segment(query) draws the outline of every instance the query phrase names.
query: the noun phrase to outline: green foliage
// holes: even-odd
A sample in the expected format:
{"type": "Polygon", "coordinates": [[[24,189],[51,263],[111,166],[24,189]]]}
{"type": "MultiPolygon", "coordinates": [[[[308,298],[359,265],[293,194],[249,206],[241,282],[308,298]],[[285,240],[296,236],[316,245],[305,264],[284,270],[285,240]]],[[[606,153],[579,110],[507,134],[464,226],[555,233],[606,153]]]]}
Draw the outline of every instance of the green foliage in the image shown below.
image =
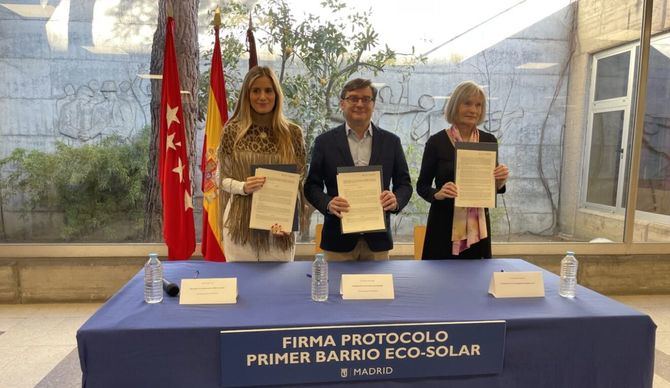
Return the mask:
{"type": "Polygon", "coordinates": [[[5,202],[10,197],[23,198],[21,212],[26,216],[37,209],[63,213],[65,223],[60,231],[61,238],[83,240],[101,233],[108,239],[118,238],[107,227],[116,223],[123,223],[123,236],[132,236],[132,231],[141,227],[143,218],[144,183],[146,179],[149,143],[149,131],[146,127],[139,136],[131,142],[117,137],[112,137],[102,140],[99,144],[74,147],[59,142],[54,153],[16,149],[7,158],[0,160],[0,184],[5,202]]]}
{"type": "MultiPolygon", "coordinates": [[[[279,69],[275,69],[280,80],[285,97],[287,116],[302,127],[309,158],[314,138],[342,119],[337,113],[339,100],[339,93],[345,82],[355,74],[362,71],[370,71],[375,75],[387,65],[395,63],[396,53],[387,46],[381,47],[378,36],[370,20],[372,11],[354,12],[341,0],[325,0],[320,3],[328,16],[304,15],[299,21],[285,0],[268,0],[254,6],[253,12],[256,28],[264,33],[259,34],[259,49],[265,48],[279,60],[279,69]]],[[[229,111],[233,108],[236,96],[231,99],[232,93],[239,93],[239,83],[234,83],[235,73],[229,72],[229,66],[238,67],[245,45],[225,44],[221,43],[226,73],[226,83],[229,99],[229,111]]],[[[226,32],[228,37],[244,42],[248,16],[243,9],[235,6],[228,11],[228,24],[220,30],[226,32]]],[[[314,209],[310,207],[303,212],[304,221],[303,230],[308,230],[309,219],[314,209]]],[[[201,77],[203,84],[201,91],[209,91],[209,72],[201,77]]],[[[206,94],[200,105],[200,112],[206,112],[206,94]]],[[[205,58],[211,58],[211,52],[204,54],[205,58]]]]}
{"type": "Polygon", "coordinates": [[[277,45],[280,49],[282,86],[287,97],[289,112],[294,120],[301,124],[305,133],[307,146],[310,147],[314,137],[327,129],[334,117],[333,111],[337,104],[337,96],[345,82],[354,74],[362,70],[371,70],[375,74],[395,59],[395,52],[386,46],[382,50],[372,51],[379,45],[378,36],[370,22],[371,11],[348,13],[345,4],[340,0],[327,0],[321,2],[321,6],[329,11],[327,19],[314,15],[309,15],[298,24],[284,0],[269,0],[262,9],[266,22],[268,37],[264,42],[272,51],[277,45]],[[297,64],[302,71],[296,75],[285,74],[285,67],[288,61],[297,64]]]}
{"type": "MultiPolygon", "coordinates": [[[[385,65],[394,61],[395,53],[386,46],[382,50],[372,51],[379,45],[378,36],[369,20],[372,11],[349,13],[342,0],[323,0],[321,6],[330,11],[327,19],[314,15],[308,15],[299,23],[285,0],[269,0],[255,6],[254,15],[258,22],[257,28],[263,32],[259,47],[264,47],[279,58],[280,67],[277,71],[287,101],[287,115],[304,129],[307,147],[310,148],[314,137],[327,129],[335,118],[333,112],[337,106],[337,94],[347,79],[357,72],[363,70],[381,71],[385,65]],[[292,73],[288,71],[288,65],[292,65],[292,73]]],[[[233,108],[238,96],[242,78],[239,70],[240,59],[245,50],[245,32],[248,25],[248,14],[243,5],[229,1],[222,8],[221,44],[229,106],[229,111],[233,108]]],[[[201,76],[199,103],[201,112],[206,112],[207,97],[209,90],[209,68],[212,53],[211,49],[203,53],[206,69],[201,76]]]]}

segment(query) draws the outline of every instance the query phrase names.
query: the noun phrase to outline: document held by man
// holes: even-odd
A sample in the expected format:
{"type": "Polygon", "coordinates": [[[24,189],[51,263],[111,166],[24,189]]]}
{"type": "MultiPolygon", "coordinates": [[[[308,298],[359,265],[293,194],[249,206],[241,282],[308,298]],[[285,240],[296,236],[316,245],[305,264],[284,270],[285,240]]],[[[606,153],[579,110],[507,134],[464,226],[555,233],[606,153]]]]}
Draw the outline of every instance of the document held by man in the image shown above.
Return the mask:
{"type": "Polygon", "coordinates": [[[381,166],[363,166],[359,167],[339,167],[337,177],[338,195],[346,199],[350,206],[348,212],[343,212],[341,222],[343,234],[364,232],[381,231],[386,230],[383,210],[380,199],[382,186],[381,181],[381,166]]]}
{"type": "Polygon", "coordinates": [[[458,187],[458,195],[455,199],[455,207],[494,208],[496,197],[495,179],[493,173],[496,166],[497,156],[497,143],[469,143],[457,142],[456,149],[455,183],[458,187]]]}
{"type": "Polygon", "coordinates": [[[290,232],[294,230],[294,222],[300,175],[296,173],[275,170],[267,168],[256,168],[255,176],[262,176],[267,178],[262,188],[253,194],[249,227],[252,229],[270,230],[274,224],[279,224],[283,231],[290,232]]]}

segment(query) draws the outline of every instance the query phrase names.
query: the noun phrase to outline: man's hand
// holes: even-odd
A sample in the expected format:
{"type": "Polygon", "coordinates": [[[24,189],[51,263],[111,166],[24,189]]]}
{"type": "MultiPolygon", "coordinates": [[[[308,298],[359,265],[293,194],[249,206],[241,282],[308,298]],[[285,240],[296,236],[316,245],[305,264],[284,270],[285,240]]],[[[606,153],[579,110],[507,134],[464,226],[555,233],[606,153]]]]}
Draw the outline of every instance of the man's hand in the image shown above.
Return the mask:
{"type": "Polygon", "coordinates": [[[327,208],[330,213],[335,215],[339,218],[342,218],[342,212],[348,212],[349,208],[349,204],[347,200],[342,197],[336,196],[328,203],[327,208]]]}
{"type": "Polygon", "coordinates": [[[388,190],[386,190],[381,193],[380,197],[380,201],[384,211],[393,211],[397,210],[398,206],[397,200],[395,194],[388,190]]]}

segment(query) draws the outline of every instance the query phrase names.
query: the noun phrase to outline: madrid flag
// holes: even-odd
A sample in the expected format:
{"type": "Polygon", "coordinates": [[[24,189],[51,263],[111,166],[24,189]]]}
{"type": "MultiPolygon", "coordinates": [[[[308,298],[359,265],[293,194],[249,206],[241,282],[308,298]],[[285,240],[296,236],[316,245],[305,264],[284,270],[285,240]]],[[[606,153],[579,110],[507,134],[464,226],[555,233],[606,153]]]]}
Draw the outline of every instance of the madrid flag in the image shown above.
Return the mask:
{"type": "Polygon", "coordinates": [[[223,126],[228,120],[225,84],[219,40],[220,12],[217,8],[214,24],[215,38],[210,75],[210,85],[205,134],[201,167],[203,175],[202,187],[203,195],[203,231],[201,248],[204,260],[217,261],[225,261],[222,244],[222,237],[219,219],[222,215],[220,210],[216,178],[216,171],[218,164],[217,149],[221,138],[223,126]]]}
{"type": "Polygon", "coordinates": [[[174,43],[174,20],[171,15],[167,17],[161,101],[160,108],[159,147],[159,179],[161,184],[163,208],[163,236],[168,249],[168,258],[172,260],[182,260],[190,258],[195,249],[195,234],[191,185],[187,147],[182,109],[179,78],[174,43]]]}

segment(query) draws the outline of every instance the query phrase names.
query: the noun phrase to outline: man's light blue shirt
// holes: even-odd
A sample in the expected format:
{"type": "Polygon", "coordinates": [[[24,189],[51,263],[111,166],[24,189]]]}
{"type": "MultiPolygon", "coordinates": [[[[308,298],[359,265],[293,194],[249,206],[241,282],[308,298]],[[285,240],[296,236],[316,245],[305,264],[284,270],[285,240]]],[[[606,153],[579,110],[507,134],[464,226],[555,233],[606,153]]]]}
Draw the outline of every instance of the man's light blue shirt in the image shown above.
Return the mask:
{"type": "Polygon", "coordinates": [[[364,133],[363,139],[359,139],[355,131],[346,122],[345,127],[348,142],[353,161],[355,166],[368,166],[370,161],[372,146],[372,135],[373,135],[371,122],[364,133]]]}

